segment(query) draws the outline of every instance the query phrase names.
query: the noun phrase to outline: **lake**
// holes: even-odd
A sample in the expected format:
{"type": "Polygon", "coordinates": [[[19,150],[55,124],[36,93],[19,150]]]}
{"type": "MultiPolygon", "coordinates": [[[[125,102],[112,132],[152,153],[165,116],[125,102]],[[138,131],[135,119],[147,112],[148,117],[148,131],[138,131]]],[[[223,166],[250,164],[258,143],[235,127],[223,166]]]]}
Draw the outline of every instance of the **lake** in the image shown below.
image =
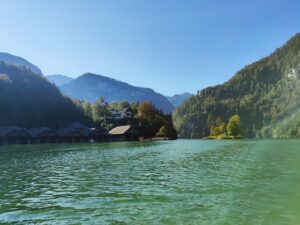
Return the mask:
{"type": "Polygon", "coordinates": [[[161,224],[246,225],[286,225],[300,225],[300,140],[246,140],[226,141],[178,140],[176,141],[89,144],[69,145],[31,145],[0,146],[0,223],[17,224],[136,224],[161,224]]]}

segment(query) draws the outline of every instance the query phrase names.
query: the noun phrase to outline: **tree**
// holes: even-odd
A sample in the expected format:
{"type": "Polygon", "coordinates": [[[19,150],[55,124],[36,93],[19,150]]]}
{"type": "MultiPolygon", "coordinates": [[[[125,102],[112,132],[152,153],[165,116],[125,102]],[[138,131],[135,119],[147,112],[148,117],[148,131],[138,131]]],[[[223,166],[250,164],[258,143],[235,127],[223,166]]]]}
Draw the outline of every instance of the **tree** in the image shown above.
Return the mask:
{"type": "Polygon", "coordinates": [[[235,116],[230,117],[229,122],[227,125],[227,132],[229,136],[231,136],[236,137],[241,135],[241,131],[240,118],[238,115],[233,115],[235,116]]]}
{"type": "Polygon", "coordinates": [[[219,128],[223,122],[222,118],[221,117],[217,117],[216,122],[216,124],[219,128]]]}
{"type": "Polygon", "coordinates": [[[211,126],[213,123],[213,117],[212,113],[209,113],[208,117],[207,118],[207,122],[206,120],[207,127],[211,127],[211,126]]]}
{"type": "Polygon", "coordinates": [[[220,130],[218,126],[212,126],[211,128],[211,132],[210,136],[216,136],[220,135],[220,130]]]}
{"type": "Polygon", "coordinates": [[[130,108],[130,104],[126,101],[122,101],[119,103],[120,109],[130,108]]]}
{"type": "Polygon", "coordinates": [[[162,126],[159,130],[159,132],[155,135],[158,137],[167,137],[167,131],[168,133],[167,128],[167,126],[163,125],[165,126],[162,126]]]}
{"type": "Polygon", "coordinates": [[[117,102],[111,102],[109,105],[110,110],[117,109],[119,109],[119,103],[117,102]]]}
{"type": "Polygon", "coordinates": [[[83,107],[84,114],[90,118],[92,118],[92,107],[90,103],[86,101],[84,101],[81,103],[82,109],[83,107]]]}
{"type": "Polygon", "coordinates": [[[156,135],[156,137],[166,137],[171,139],[172,140],[178,139],[177,138],[177,133],[175,129],[174,128],[174,127],[166,125],[162,126],[159,130],[159,131],[156,135]]]}
{"type": "Polygon", "coordinates": [[[143,102],[139,104],[138,109],[137,118],[139,122],[138,129],[140,136],[147,138],[151,138],[155,136],[161,127],[166,126],[168,136],[172,139],[176,139],[177,135],[177,133],[173,126],[171,118],[171,115],[164,115],[163,112],[155,108],[151,103],[147,102],[143,102]]]}
{"type": "Polygon", "coordinates": [[[103,98],[100,98],[93,104],[92,109],[92,116],[93,120],[95,123],[103,128],[107,128],[109,124],[108,122],[108,118],[110,118],[110,112],[108,108],[108,104],[105,102],[103,98]]]}
{"type": "Polygon", "coordinates": [[[141,102],[143,103],[139,104],[138,109],[138,118],[143,119],[148,119],[152,117],[155,113],[155,107],[149,102],[141,102]]]}
{"type": "Polygon", "coordinates": [[[223,121],[219,128],[220,130],[221,135],[222,134],[226,134],[227,130],[226,129],[226,125],[223,121]]]}

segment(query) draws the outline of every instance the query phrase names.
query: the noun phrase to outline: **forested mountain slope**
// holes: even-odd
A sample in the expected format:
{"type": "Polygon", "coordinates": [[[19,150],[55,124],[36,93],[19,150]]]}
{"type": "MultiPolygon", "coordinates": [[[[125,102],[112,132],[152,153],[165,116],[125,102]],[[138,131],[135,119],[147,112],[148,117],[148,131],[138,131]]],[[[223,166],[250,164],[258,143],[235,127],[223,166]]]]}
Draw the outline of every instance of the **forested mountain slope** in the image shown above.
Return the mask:
{"type": "MultiPolygon", "coordinates": [[[[300,33],[291,38],[283,47],[276,50],[273,54],[247,66],[238,72],[234,77],[224,84],[206,88],[201,91],[196,95],[188,99],[173,112],[173,117],[174,123],[180,134],[185,137],[200,137],[207,136],[211,125],[215,123],[215,118],[220,117],[225,121],[232,115],[237,114],[241,116],[241,123],[245,137],[280,137],[276,133],[283,122],[288,118],[296,120],[292,115],[299,109],[300,103],[300,33]]],[[[281,134],[282,137],[295,137],[297,132],[293,131],[289,135],[281,134]]],[[[282,132],[288,132],[283,130],[282,132]]]]}
{"type": "Polygon", "coordinates": [[[0,62],[0,126],[10,126],[14,125],[31,128],[29,127],[47,126],[51,128],[56,128],[61,127],[72,121],[79,121],[83,122],[87,120],[82,110],[70,99],[62,95],[55,85],[49,82],[46,78],[41,75],[34,73],[30,70],[23,67],[19,67],[0,62]]]}

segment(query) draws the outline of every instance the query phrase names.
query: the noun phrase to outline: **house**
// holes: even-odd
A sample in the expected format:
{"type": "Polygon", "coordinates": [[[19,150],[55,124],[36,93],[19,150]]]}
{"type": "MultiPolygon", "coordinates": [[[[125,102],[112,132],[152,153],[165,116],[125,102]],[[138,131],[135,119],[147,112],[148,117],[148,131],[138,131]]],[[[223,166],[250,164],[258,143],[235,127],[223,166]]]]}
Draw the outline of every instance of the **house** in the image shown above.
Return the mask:
{"type": "Polygon", "coordinates": [[[10,126],[8,127],[0,127],[0,143],[5,144],[26,144],[29,142],[30,138],[29,134],[23,129],[19,127],[15,126],[10,126]]]}
{"type": "Polygon", "coordinates": [[[41,127],[39,128],[33,128],[28,130],[28,132],[30,135],[31,139],[31,143],[55,143],[57,142],[59,137],[58,134],[49,128],[45,127],[41,127]]]}
{"type": "Polygon", "coordinates": [[[133,118],[133,113],[130,109],[126,108],[124,109],[115,109],[111,111],[112,118],[118,120],[125,119],[129,119],[133,118]]]}
{"type": "Polygon", "coordinates": [[[60,142],[67,143],[83,142],[84,141],[84,137],[80,130],[71,128],[62,128],[64,129],[57,130],[56,133],[58,134],[60,141],[60,142]]]}
{"type": "Polygon", "coordinates": [[[116,127],[109,131],[108,136],[108,140],[111,141],[134,141],[138,140],[138,134],[136,130],[131,127],[133,126],[129,125],[124,125],[126,126],[120,126],[116,127]]]}
{"type": "Polygon", "coordinates": [[[81,123],[79,122],[75,122],[68,124],[67,128],[70,128],[81,132],[83,139],[82,137],[82,141],[92,141],[90,140],[97,141],[103,141],[104,137],[102,131],[98,130],[100,129],[93,128],[89,128],[81,123]]]}
{"type": "Polygon", "coordinates": [[[99,130],[95,128],[87,128],[81,131],[81,132],[83,135],[85,139],[85,141],[91,141],[91,140],[96,142],[97,141],[103,141],[104,139],[104,137],[103,132],[102,132],[99,130]]]}

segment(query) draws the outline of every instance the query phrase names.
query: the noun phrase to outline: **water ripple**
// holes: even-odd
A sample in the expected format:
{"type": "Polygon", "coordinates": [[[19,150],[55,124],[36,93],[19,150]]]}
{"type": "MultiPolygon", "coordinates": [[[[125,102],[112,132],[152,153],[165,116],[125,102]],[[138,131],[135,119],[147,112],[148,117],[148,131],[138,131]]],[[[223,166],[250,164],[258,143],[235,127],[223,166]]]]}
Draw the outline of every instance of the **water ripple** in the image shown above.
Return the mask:
{"type": "Polygon", "coordinates": [[[173,142],[117,143],[93,145],[46,145],[24,146],[1,146],[0,151],[0,223],[41,224],[209,224],[259,224],[263,225],[289,224],[293,225],[300,221],[300,195],[298,191],[300,186],[300,151],[297,151],[300,141],[194,141],[180,140],[173,142]]]}

